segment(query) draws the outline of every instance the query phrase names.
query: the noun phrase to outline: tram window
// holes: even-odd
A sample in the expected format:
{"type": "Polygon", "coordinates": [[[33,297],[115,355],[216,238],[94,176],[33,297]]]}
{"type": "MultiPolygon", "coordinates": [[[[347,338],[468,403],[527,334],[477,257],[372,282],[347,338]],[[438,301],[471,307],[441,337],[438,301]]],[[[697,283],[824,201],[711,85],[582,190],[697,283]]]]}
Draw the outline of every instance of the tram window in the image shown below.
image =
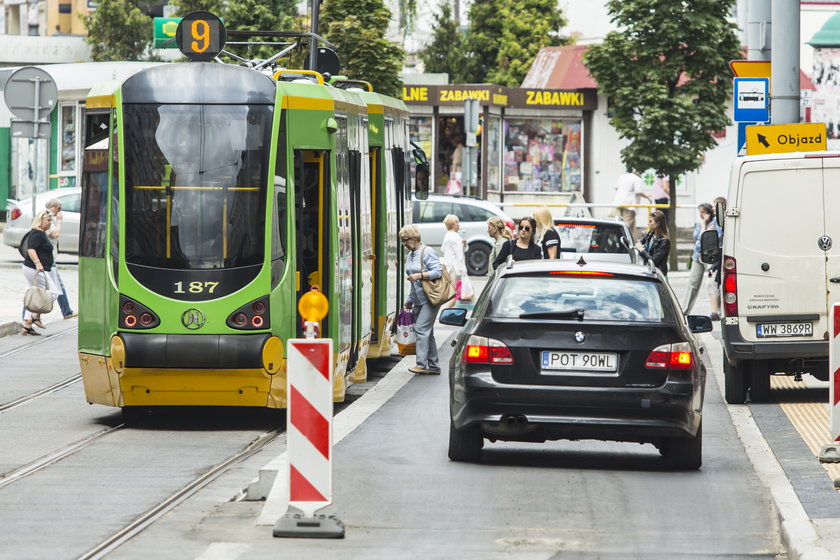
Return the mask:
{"type": "Polygon", "coordinates": [[[105,243],[105,233],[108,178],[108,154],[110,127],[110,112],[88,112],[85,116],[85,147],[81,183],[82,187],[80,241],[80,256],[100,258],[104,257],[105,243]]]}
{"type": "Polygon", "coordinates": [[[285,110],[280,117],[280,121],[274,180],[274,192],[272,242],[272,289],[280,282],[285,262],[285,252],[287,236],[286,226],[287,212],[286,178],[287,164],[286,160],[287,156],[285,110]]]}
{"type": "MultiPolygon", "coordinates": [[[[119,244],[120,223],[119,206],[119,157],[118,148],[119,144],[115,127],[112,137],[113,155],[112,160],[111,202],[111,230],[110,247],[111,263],[114,279],[119,282],[119,259],[120,255],[119,244]]],[[[114,110],[113,119],[116,124],[116,110],[114,110]]]]}

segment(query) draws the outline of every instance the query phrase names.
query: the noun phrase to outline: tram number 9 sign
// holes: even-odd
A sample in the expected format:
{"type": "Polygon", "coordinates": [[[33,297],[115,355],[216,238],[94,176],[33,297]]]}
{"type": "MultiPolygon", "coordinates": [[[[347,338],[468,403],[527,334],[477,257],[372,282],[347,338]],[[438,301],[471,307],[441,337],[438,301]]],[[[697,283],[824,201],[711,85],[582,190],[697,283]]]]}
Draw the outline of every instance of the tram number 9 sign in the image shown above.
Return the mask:
{"type": "Polygon", "coordinates": [[[223,49],[226,41],[226,31],[223,23],[220,18],[210,12],[202,11],[197,11],[189,14],[182,19],[176,30],[176,43],[180,51],[189,59],[195,61],[209,61],[216,57],[223,49]]]}

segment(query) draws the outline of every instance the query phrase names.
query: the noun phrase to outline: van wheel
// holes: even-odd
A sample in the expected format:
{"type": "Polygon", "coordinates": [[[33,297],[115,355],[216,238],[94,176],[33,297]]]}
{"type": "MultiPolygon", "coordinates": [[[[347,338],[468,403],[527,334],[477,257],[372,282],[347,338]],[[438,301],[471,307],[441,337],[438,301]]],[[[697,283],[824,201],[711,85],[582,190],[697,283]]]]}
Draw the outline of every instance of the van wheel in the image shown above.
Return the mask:
{"type": "Polygon", "coordinates": [[[723,367],[725,382],[725,399],[728,404],[745,404],[747,387],[743,365],[737,364],[731,365],[724,357],[723,367]]]}
{"type": "Polygon", "coordinates": [[[670,438],[667,443],[662,453],[669,466],[676,469],[691,470],[695,470],[700,468],[702,464],[702,421],[694,437],[690,438],[670,438]]]}
{"type": "Polygon", "coordinates": [[[486,275],[490,264],[489,259],[491,248],[482,243],[474,243],[469,246],[466,256],[466,264],[469,275],[486,275]]]}
{"type": "Polygon", "coordinates": [[[461,430],[457,430],[450,419],[450,430],[448,455],[450,460],[458,462],[476,462],[480,460],[483,443],[483,437],[478,426],[474,426],[461,430]]]}
{"type": "Polygon", "coordinates": [[[771,399],[769,363],[765,360],[756,360],[751,362],[748,362],[749,366],[747,370],[749,372],[750,386],[749,392],[751,401],[758,403],[767,402],[771,399]]]}

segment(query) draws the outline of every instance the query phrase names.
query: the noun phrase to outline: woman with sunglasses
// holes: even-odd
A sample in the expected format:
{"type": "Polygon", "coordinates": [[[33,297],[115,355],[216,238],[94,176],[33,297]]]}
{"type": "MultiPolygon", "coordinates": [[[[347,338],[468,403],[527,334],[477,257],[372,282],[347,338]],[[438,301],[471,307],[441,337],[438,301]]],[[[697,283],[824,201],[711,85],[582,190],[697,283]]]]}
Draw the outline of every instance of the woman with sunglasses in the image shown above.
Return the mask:
{"type": "Polygon", "coordinates": [[[648,218],[648,222],[649,230],[635,246],[641,256],[647,261],[652,261],[654,265],[662,272],[663,276],[667,276],[668,270],[668,260],[671,246],[666,217],[662,211],[657,209],[651,212],[648,218]]]}
{"type": "Polygon", "coordinates": [[[422,280],[434,280],[443,276],[441,262],[435,250],[422,244],[420,232],[416,226],[410,224],[403,227],[399,232],[400,241],[408,251],[405,268],[410,285],[410,289],[404,308],[411,310],[415,317],[416,353],[416,366],[408,369],[411,373],[439,375],[440,371],[437,345],[434,336],[434,325],[440,306],[434,306],[428,300],[421,284],[422,280]]]}
{"type": "Polygon", "coordinates": [[[541,246],[535,242],[534,236],[536,231],[536,220],[532,217],[526,217],[519,220],[517,239],[504,244],[493,262],[493,268],[496,269],[507,261],[508,256],[512,256],[514,261],[530,260],[543,258],[541,246]]]}

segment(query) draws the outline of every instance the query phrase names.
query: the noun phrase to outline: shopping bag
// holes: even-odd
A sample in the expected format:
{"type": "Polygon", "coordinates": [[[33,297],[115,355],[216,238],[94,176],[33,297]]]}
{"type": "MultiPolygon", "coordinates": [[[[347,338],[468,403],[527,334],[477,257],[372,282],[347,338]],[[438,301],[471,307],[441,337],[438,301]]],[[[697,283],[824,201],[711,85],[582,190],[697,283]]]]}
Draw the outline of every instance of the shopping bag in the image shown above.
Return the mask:
{"type": "Polygon", "coordinates": [[[468,276],[463,276],[460,282],[459,281],[460,287],[458,300],[469,301],[473,299],[474,295],[474,289],[472,284],[468,276]]]}
{"type": "Polygon", "coordinates": [[[399,353],[404,356],[416,354],[416,336],[414,327],[416,321],[414,315],[410,310],[403,309],[398,313],[396,335],[399,353]]]}
{"type": "Polygon", "coordinates": [[[461,181],[456,178],[451,178],[448,182],[445,194],[452,195],[458,195],[462,194],[462,188],[461,181]]]}
{"type": "MultiPolygon", "coordinates": [[[[32,287],[27,290],[24,295],[24,307],[32,313],[48,313],[52,311],[54,301],[53,296],[49,289],[38,287],[38,275],[43,273],[46,277],[46,272],[37,272],[35,281],[32,287]]],[[[45,277],[45,285],[50,285],[45,277]]]]}

